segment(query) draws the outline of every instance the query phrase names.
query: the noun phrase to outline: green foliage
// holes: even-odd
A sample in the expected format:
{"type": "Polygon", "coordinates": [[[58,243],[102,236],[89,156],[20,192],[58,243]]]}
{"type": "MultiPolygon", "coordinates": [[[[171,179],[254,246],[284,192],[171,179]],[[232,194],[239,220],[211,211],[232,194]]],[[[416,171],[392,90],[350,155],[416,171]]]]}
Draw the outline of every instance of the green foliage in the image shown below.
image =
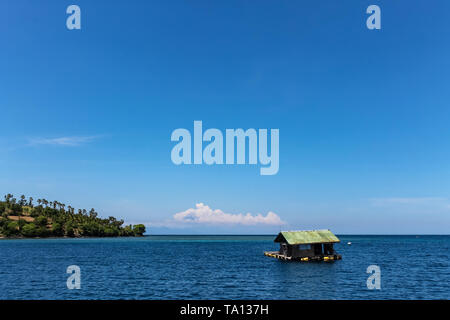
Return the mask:
{"type": "Polygon", "coordinates": [[[134,233],[132,228],[131,225],[129,225],[122,228],[121,232],[121,236],[134,236],[134,233]]]}
{"type": "Polygon", "coordinates": [[[15,215],[20,216],[22,215],[22,206],[20,204],[16,203],[11,203],[13,204],[10,204],[9,208],[11,212],[11,215],[15,215]]]}
{"type": "Polygon", "coordinates": [[[75,230],[73,222],[69,221],[70,222],[66,223],[65,228],[65,232],[66,236],[70,237],[74,237],[75,235],[75,230]]]}
{"type": "Polygon", "coordinates": [[[45,237],[52,236],[77,237],[81,236],[104,237],[129,236],[141,236],[145,231],[145,226],[141,224],[133,226],[123,226],[124,221],[111,217],[104,219],[99,217],[94,208],[89,211],[82,209],[76,210],[72,207],[64,204],[57,201],[48,201],[45,199],[37,199],[37,205],[33,204],[33,198],[26,198],[23,194],[18,200],[11,194],[5,195],[5,201],[0,201],[0,236],[11,237],[45,237]],[[19,216],[14,220],[11,216],[19,216]]]}
{"type": "Polygon", "coordinates": [[[11,222],[6,223],[4,228],[3,231],[6,236],[13,236],[19,234],[19,226],[18,222],[14,221],[9,221],[11,222]]]}
{"type": "Polygon", "coordinates": [[[144,225],[142,224],[138,224],[133,226],[133,231],[135,236],[142,236],[145,232],[146,230],[144,225]]]}
{"type": "Polygon", "coordinates": [[[7,205],[5,202],[0,202],[0,215],[4,213],[6,209],[7,205]]]}
{"type": "Polygon", "coordinates": [[[22,232],[22,235],[26,237],[36,237],[37,235],[37,228],[35,224],[33,223],[29,223],[25,225],[24,225],[21,232],[22,232]]]}
{"type": "Polygon", "coordinates": [[[37,228],[36,232],[38,237],[46,237],[52,234],[50,232],[46,227],[39,226],[41,227],[37,227],[37,228]]]}
{"type": "Polygon", "coordinates": [[[61,224],[57,222],[56,222],[52,224],[52,234],[55,236],[63,236],[64,234],[64,232],[61,224]]]}
{"type": "Polygon", "coordinates": [[[41,227],[43,227],[47,225],[48,221],[47,217],[43,216],[39,216],[35,219],[36,225],[37,225],[41,227]]]}
{"type": "Polygon", "coordinates": [[[26,221],[22,219],[19,219],[17,222],[19,230],[20,232],[22,229],[22,228],[26,223],[26,221]]]}

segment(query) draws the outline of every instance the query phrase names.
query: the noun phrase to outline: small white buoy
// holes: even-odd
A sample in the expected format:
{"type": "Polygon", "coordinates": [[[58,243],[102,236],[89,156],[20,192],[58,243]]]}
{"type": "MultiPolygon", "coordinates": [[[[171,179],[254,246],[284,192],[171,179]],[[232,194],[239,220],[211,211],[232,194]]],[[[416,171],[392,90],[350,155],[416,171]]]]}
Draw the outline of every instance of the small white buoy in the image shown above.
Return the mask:
{"type": "Polygon", "coordinates": [[[353,243],[351,242],[346,243],[349,245],[350,245],[353,243]]]}

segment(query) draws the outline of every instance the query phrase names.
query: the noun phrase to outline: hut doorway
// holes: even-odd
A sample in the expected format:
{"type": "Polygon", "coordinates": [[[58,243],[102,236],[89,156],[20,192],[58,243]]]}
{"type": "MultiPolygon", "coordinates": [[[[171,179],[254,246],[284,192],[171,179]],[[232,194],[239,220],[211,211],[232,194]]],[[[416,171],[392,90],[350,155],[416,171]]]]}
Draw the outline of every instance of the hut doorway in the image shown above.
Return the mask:
{"type": "Polygon", "coordinates": [[[282,243],[280,249],[280,254],[285,255],[287,255],[287,245],[286,243],[282,243]]]}
{"type": "Polygon", "coordinates": [[[324,247],[324,254],[326,255],[330,255],[334,254],[333,244],[325,244],[323,245],[324,247]]]}
{"type": "Polygon", "coordinates": [[[322,244],[314,244],[313,246],[314,254],[317,255],[322,255],[322,244]]]}

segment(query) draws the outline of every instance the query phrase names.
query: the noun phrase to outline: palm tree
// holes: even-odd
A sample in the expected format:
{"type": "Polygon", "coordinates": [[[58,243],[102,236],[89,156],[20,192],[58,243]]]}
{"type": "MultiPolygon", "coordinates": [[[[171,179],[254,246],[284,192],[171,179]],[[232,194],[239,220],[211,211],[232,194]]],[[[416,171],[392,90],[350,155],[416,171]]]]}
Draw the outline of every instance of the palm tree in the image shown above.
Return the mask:
{"type": "Polygon", "coordinates": [[[21,199],[19,203],[19,204],[23,206],[23,204],[24,206],[26,202],[25,198],[26,199],[25,195],[21,195],[20,199],[21,199]]]}
{"type": "Polygon", "coordinates": [[[13,198],[13,195],[9,193],[8,194],[4,196],[6,203],[8,203],[9,205],[11,198],[13,198]]]}
{"type": "Polygon", "coordinates": [[[97,213],[96,213],[94,208],[92,208],[89,213],[89,215],[91,218],[95,218],[97,217],[97,213]]]}

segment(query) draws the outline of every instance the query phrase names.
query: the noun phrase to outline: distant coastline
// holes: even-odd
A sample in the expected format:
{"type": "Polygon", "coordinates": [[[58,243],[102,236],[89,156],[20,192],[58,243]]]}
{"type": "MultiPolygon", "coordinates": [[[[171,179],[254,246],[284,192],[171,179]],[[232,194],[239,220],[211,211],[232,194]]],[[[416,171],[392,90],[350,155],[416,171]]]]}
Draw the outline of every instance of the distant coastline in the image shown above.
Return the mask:
{"type": "Polygon", "coordinates": [[[114,217],[102,218],[98,217],[98,213],[93,208],[88,212],[84,209],[77,210],[69,205],[66,210],[66,205],[58,201],[48,201],[45,199],[38,199],[36,206],[32,197],[27,198],[23,194],[18,201],[11,193],[4,196],[4,201],[0,201],[0,239],[49,238],[80,238],[103,237],[137,237],[142,236],[146,231],[144,224],[130,225],[123,226],[124,220],[118,220],[114,217]]]}

